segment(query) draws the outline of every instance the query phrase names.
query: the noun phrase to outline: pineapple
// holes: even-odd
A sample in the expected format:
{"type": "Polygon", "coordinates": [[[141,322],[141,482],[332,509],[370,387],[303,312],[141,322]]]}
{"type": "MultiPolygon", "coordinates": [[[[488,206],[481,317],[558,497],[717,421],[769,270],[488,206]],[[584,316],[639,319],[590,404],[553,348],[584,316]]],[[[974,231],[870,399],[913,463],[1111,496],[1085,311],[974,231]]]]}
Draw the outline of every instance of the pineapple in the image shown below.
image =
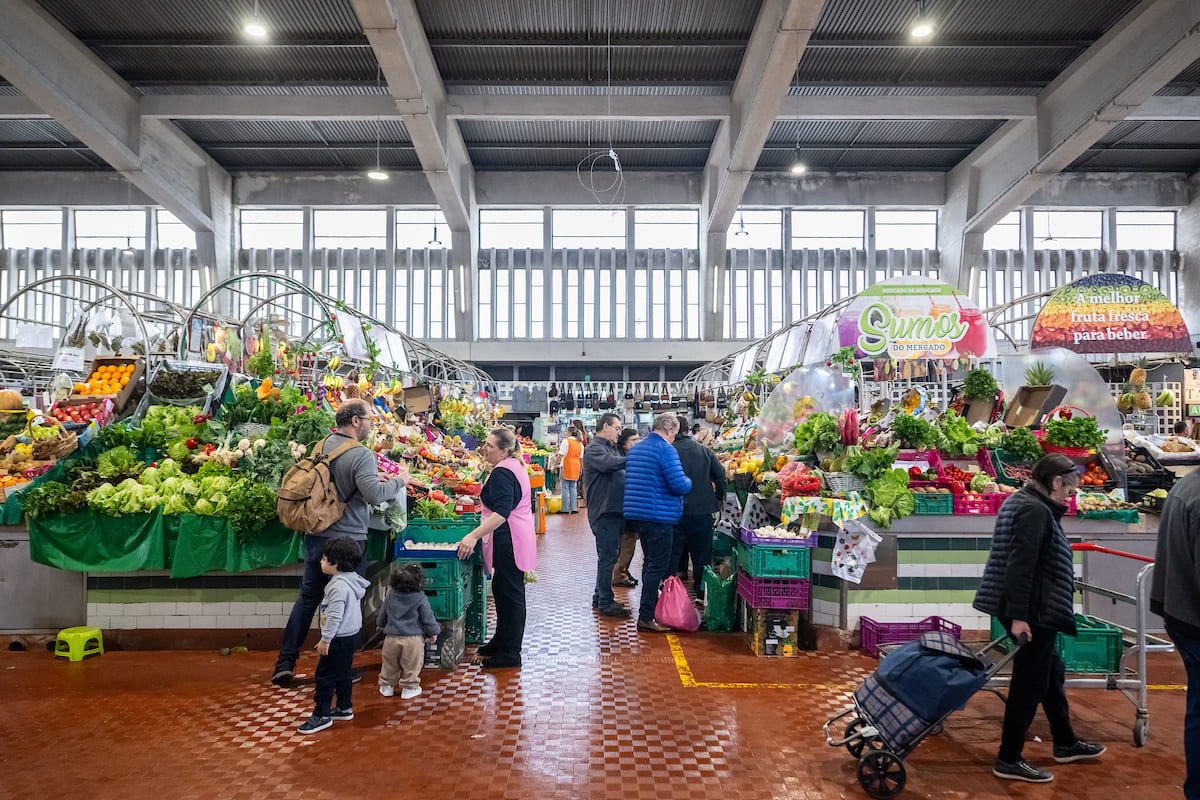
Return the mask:
{"type": "Polygon", "coordinates": [[[1153,405],[1153,400],[1149,392],[1143,390],[1137,392],[1135,396],[1135,404],[1137,409],[1142,410],[1150,409],[1153,405]]]}
{"type": "Polygon", "coordinates": [[[1147,375],[1146,371],[1147,361],[1144,357],[1137,362],[1135,367],[1132,371],[1128,382],[1135,387],[1141,387],[1145,385],[1147,375]]]}
{"type": "Polygon", "coordinates": [[[1025,375],[1026,385],[1033,387],[1048,386],[1052,384],[1054,377],[1053,370],[1042,362],[1039,361],[1025,371],[1025,375]]]}

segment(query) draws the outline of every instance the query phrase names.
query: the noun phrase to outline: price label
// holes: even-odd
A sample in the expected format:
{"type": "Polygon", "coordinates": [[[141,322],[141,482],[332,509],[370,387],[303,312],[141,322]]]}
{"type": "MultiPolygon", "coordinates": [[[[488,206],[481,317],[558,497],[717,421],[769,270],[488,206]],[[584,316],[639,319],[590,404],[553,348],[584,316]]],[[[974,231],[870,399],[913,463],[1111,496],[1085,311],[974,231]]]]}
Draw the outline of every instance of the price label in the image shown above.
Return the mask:
{"type": "Polygon", "coordinates": [[[53,340],[53,330],[48,326],[33,324],[19,324],[17,328],[15,342],[16,348],[33,348],[46,349],[53,340]]]}
{"type": "Polygon", "coordinates": [[[84,352],[83,348],[71,347],[60,347],[54,356],[53,367],[54,370],[81,372],[84,370],[84,352]]]}

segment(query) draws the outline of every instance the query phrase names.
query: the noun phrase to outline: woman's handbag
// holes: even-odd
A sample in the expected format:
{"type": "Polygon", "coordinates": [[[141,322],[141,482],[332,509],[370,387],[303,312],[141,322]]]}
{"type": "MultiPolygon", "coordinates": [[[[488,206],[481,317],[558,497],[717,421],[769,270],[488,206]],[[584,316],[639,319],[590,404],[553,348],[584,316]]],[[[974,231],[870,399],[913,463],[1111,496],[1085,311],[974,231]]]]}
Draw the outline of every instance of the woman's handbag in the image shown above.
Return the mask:
{"type": "Polygon", "coordinates": [[[692,632],[698,630],[700,623],[699,614],[680,579],[675,575],[671,575],[665,581],[660,592],[655,611],[655,620],[676,629],[692,632]]]}

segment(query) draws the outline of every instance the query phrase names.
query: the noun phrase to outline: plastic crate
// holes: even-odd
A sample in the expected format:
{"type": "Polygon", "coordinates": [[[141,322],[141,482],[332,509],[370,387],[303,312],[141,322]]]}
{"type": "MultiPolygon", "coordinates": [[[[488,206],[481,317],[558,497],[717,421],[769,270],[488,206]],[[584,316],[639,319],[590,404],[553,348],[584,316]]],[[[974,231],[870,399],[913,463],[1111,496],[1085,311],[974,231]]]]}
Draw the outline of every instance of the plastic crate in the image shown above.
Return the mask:
{"type": "Polygon", "coordinates": [[[915,451],[901,451],[898,456],[898,462],[927,461],[938,477],[936,481],[930,481],[910,480],[909,487],[930,487],[937,486],[938,482],[944,479],[942,459],[937,450],[917,450],[915,451]]]}
{"type": "Polygon", "coordinates": [[[467,608],[471,603],[473,594],[469,572],[457,586],[427,587],[425,591],[435,618],[442,620],[454,620],[463,616],[467,608]]]}
{"type": "MultiPolygon", "coordinates": [[[[459,541],[479,525],[480,514],[461,514],[457,520],[433,520],[409,517],[406,527],[397,542],[396,557],[404,557],[411,551],[420,551],[419,544],[436,543],[446,544],[459,541]],[[409,548],[406,543],[417,545],[409,548]]],[[[437,558],[441,557],[456,558],[456,552],[452,550],[443,551],[423,551],[419,558],[437,558]]]]}
{"type": "Polygon", "coordinates": [[[996,494],[953,494],[953,514],[958,515],[996,515],[1002,503],[1010,495],[1002,493],[996,494]]]}
{"type": "Polygon", "coordinates": [[[948,493],[914,493],[915,506],[914,515],[950,515],[954,513],[953,502],[953,495],[948,493]]]}
{"type": "Polygon", "coordinates": [[[736,543],[732,538],[722,533],[715,533],[712,539],[712,554],[714,557],[723,556],[728,556],[732,554],[736,543]]]}
{"type": "Polygon", "coordinates": [[[488,637],[486,602],[477,600],[468,607],[465,616],[465,640],[467,644],[482,644],[486,642],[488,637]]]}
{"type": "Polygon", "coordinates": [[[463,562],[456,558],[452,559],[440,558],[411,558],[397,557],[396,561],[397,569],[414,563],[421,567],[425,575],[424,588],[439,588],[460,586],[464,578],[464,573],[470,573],[470,564],[463,562]]]}
{"type": "MultiPolygon", "coordinates": [[[[1062,659],[1067,672],[1112,674],[1117,671],[1123,647],[1123,636],[1121,630],[1099,619],[1075,614],[1077,635],[1073,637],[1060,633],[1056,634],[1056,650],[1062,659]]],[[[999,620],[993,617],[991,621],[991,636],[993,640],[1007,636],[1006,632],[999,620]]],[[[1011,640],[1006,640],[999,646],[1005,650],[1011,648],[1011,640]]]]}
{"type": "Polygon", "coordinates": [[[811,559],[811,550],[807,547],[796,547],[737,544],[738,564],[748,575],[758,578],[779,578],[806,579],[810,577],[811,559]]]}
{"type": "Polygon", "coordinates": [[[754,530],[741,526],[741,541],[751,545],[763,545],[777,547],[817,547],[817,533],[815,532],[806,537],[785,538],[756,536],[754,530]]]}
{"type": "Polygon", "coordinates": [[[908,642],[917,639],[922,634],[928,632],[947,632],[957,639],[961,637],[962,627],[938,616],[931,616],[915,623],[890,623],[878,622],[866,616],[860,616],[862,651],[878,656],[882,645],[908,642]]]}
{"type": "Polygon", "coordinates": [[[804,610],[809,608],[810,582],[805,579],[757,578],[751,576],[739,567],[737,578],[737,592],[751,609],[785,609],[804,610]]]}
{"type": "Polygon", "coordinates": [[[1017,466],[1028,467],[1032,465],[1022,461],[1014,455],[1002,449],[991,450],[991,460],[996,472],[997,481],[1014,486],[1021,486],[1025,482],[1021,479],[1012,477],[1005,469],[1009,466],[1017,466]]]}

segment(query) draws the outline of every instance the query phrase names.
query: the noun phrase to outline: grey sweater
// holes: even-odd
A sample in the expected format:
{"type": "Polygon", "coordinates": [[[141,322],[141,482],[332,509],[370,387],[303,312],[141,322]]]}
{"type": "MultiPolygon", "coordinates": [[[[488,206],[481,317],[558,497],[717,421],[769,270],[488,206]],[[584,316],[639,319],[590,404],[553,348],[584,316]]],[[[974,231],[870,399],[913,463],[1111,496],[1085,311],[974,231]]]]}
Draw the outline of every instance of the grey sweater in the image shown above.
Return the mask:
{"type": "Polygon", "coordinates": [[[361,601],[369,584],[366,579],[354,572],[339,572],[331,577],[326,587],[319,609],[320,614],[321,640],[327,642],[334,638],[356,634],[361,630],[362,624],[361,601]]]}
{"type": "Polygon", "coordinates": [[[393,589],[388,594],[384,604],[377,614],[376,623],[388,636],[433,636],[440,633],[441,627],[434,616],[427,596],[422,592],[398,592],[393,589]]]}
{"type": "Polygon", "coordinates": [[[582,452],[582,477],[587,498],[587,511],[589,522],[593,522],[605,514],[621,514],[625,487],[625,472],[626,456],[620,453],[615,444],[599,436],[594,436],[582,452]]]}
{"type": "MultiPolygon", "coordinates": [[[[378,466],[374,454],[365,447],[356,447],[345,453],[334,461],[332,469],[333,478],[339,497],[346,505],[342,517],[328,528],[314,535],[325,537],[345,536],[360,542],[366,541],[369,517],[369,507],[396,498],[404,490],[405,482],[397,477],[382,482],[379,478],[378,466]]],[[[344,443],[353,440],[336,432],[327,439],[323,452],[331,453],[344,443]]]]}
{"type": "Polygon", "coordinates": [[[1193,470],[1175,483],[1164,502],[1158,529],[1158,535],[1150,597],[1151,610],[1163,616],[1170,634],[1200,639],[1200,517],[1200,470],[1193,470]]]}

